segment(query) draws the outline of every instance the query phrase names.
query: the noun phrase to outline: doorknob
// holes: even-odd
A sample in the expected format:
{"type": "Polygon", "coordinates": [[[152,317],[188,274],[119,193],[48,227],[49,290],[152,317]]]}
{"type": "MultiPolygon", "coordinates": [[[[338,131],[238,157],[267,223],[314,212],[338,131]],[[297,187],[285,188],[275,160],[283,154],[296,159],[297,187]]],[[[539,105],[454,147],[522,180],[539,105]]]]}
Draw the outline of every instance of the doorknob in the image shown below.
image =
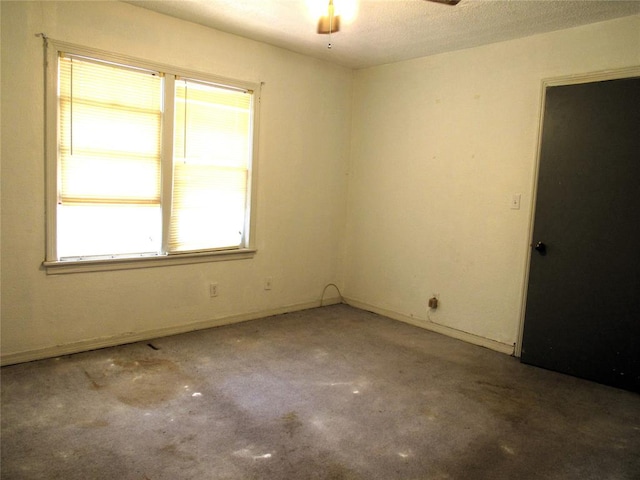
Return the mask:
{"type": "Polygon", "coordinates": [[[541,255],[546,255],[546,251],[547,252],[545,243],[541,242],[538,242],[534,247],[537,252],[541,255]]]}

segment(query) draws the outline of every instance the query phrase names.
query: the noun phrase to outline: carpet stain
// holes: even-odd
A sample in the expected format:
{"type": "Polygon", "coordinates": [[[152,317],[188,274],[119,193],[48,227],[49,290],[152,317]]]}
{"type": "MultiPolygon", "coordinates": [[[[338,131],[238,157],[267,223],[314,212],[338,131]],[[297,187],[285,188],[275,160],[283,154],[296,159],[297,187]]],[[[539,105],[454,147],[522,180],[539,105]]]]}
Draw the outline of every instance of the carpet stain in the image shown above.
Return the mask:
{"type": "Polygon", "coordinates": [[[178,445],[174,444],[168,444],[158,450],[162,453],[162,457],[173,457],[177,459],[185,460],[190,461],[195,461],[196,457],[193,454],[184,452],[178,445]]]}
{"type": "Polygon", "coordinates": [[[79,426],[83,428],[104,428],[110,425],[109,424],[108,422],[104,420],[95,420],[93,421],[85,422],[80,424],[79,426]]]}
{"type": "Polygon", "coordinates": [[[359,480],[361,477],[357,475],[354,471],[338,463],[333,463],[327,466],[327,471],[324,480],[359,480]]]}
{"type": "Polygon", "coordinates": [[[89,380],[91,389],[110,393],[123,403],[138,408],[144,408],[168,402],[184,391],[186,386],[193,384],[193,379],[184,373],[174,362],[163,359],[149,359],[121,360],[117,359],[112,361],[98,374],[91,374],[84,370],[84,374],[89,380]]]}
{"type": "Polygon", "coordinates": [[[83,370],[84,375],[85,375],[90,382],[91,384],[91,388],[94,390],[98,390],[103,387],[97,383],[86,370],[83,370]]]}
{"type": "Polygon", "coordinates": [[[295,411],[291,411],[281,417],[281,421],[283,422],[283,426],[285,430],[289,437],[293,437],[302,426],[303,425],[295,411]]]}
{"type": "Polygon", "coordinates": [[[436,419],[438,415],[437,414],[434,410],[429,407],[424,407],[421,413],[427,419],[431,421],[435,420],[436,419]]]}
{"type": "Polygon", "coordinates": [[[486,409],[492,412],[495,417],[504,419],[513,424],[520,424],[527,421],[534,414],[531,410],[531,404],[523,397],[523,393],[509,386],[496,384],[489,382],[477,381],[472,384],[460,388],[459,390],[465,397],[481,404],[486,409]]]}

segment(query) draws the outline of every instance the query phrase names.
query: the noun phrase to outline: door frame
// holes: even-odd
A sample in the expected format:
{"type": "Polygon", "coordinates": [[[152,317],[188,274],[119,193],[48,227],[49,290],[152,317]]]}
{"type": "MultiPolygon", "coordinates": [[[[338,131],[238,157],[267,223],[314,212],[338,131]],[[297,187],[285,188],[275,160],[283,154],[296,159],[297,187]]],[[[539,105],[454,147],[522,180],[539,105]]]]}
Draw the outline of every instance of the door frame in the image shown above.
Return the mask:
{"type": "Polygon", "coordinates": [[[539,113],[537,146],[535,159],[534,172],[529,215],[528,240],[528,253],[525,257],[524,280],[522,285],[520,315],[517,340],[515,347],[514,356],[521,357],[529,278],[532,251],[533,233],[538,186],[543,127],[546,99],[546,92],[548,87],[573,85],[595,82],[636,77],[640,77],[640,65],[630,67],[557,77],[545,78],[541,80],[541,87],[539,113]]]}

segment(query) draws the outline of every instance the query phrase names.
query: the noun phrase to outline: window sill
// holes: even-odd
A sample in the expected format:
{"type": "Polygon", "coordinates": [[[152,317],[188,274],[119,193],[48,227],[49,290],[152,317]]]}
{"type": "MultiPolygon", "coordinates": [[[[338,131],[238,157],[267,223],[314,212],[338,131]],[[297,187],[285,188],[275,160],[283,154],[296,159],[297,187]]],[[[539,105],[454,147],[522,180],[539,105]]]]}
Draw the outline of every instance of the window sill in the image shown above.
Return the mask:
{"type": "Polygon", "coordinates": [[[48,275],[106,271],[146,268],[160,267],[232,260],[250,259],[255,256],[256,249],[243,248],[243,249],[214,251],[155,256],[91,260],[57,261],[44,261],[43,265],[48,275]]]}

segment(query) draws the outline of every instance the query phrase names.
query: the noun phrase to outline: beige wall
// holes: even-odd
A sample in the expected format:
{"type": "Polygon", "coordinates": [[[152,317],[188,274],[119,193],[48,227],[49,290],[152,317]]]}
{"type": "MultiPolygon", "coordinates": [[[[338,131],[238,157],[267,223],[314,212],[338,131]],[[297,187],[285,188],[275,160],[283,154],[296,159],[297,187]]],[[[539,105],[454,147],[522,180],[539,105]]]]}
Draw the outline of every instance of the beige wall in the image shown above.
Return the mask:
{"type": "MultiPolygon", "coordinates": [[[[224,322],[319,304],[324,286],[331,281],[342,285],[343,244],[346,215],[346,190],[353,73],[345,68],[171,18],[120,2],[2,2],[2,357],[7,362],[162,333],[189,329],[191,324],[224,322]],[[47,275],[41,266],[44,254],[43,41],[34,35],[40,31],[55,39],[157,62],[242,80],[265,82],[262,92],[258,179],[257,254],[254,259],[121,271],[58,275],[47,275]],[[219,283],[219,297],[210,299],[208,286],[211,281],[219,283]],[[265,277],[273,276],[273,289],[265,292],[263,285],[265,277]]],[[[328,298],[335,297],[335,290],[327,290],[328,298]]]]}
{"type": "Polygon", "coordinates": [[[529,236],[539,123],[542,79],[640,65],[640,18],[639,16],[358,71],[356,77],[348,215],[346,296],[356,305],[508,352],[518,338],[529,236]],[[440,308],[428,314],[427,300],[434,293],[439,294],[440,308]],[[522,194],[521,210],[509,209],[512,194],[522,194]]]}
{"type": "Polygon", "coordinates": [[[354,72],[317,60],[157,14],[126,4],[107,2],[2,2],[2,355],[5,362],[31,358],[317,305],[325,284],[336,281],[351,303],[508,352],[518,336],[535,168],[541,79],[640,64],[640,16],[354,72]],[[59,40],[238,79],[263,82],[259,158],[257,237],[258,253],[254,259],[146,269],[47,276],[41,266],[44,254],[44,198],[42,45],[38,31],[59,40]],[[436,292],[442,306],[427,319],[426,300],[436,292]],[[522,194],[521,210],[509,209],[511,194],[522,194]],[[212,300],[207,292],[209,281],[218,282],[220,295],[212,300]],[[265,291],[262,285],[266,276],[273,276],[273,290],[265,291]]]}

